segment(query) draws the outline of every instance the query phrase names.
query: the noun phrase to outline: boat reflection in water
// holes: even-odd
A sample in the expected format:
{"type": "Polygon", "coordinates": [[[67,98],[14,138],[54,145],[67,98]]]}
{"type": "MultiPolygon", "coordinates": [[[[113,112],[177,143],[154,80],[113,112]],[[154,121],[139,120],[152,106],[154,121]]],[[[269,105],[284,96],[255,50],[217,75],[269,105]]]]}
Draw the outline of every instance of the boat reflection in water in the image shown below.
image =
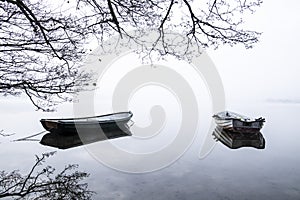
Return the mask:
{"type": "Polygon", "coordinates": [[[237,132],[222,128],[222,127],[217,126],[213,132],[213,135],[217,141],[219,141],[229,148],[234,149],[240,148],[243,147],[251,147],[259,149],[264,149],[265,147],[265,140],[261,132],[247,133],[249,132],[237,132]]]}
{"type": "Polygon", "coordinates": [[[91,132],[87,132],[83,134],[77,135],[79,134],[70,134],[66,135],[54,133],[48,133],[43,136],[40,142],[43,145],[49,146],[61,149],[66,149],[75,147],[100,141],[122,137],[127,136],[131,136],[129,129],[126,131],[119,129],[120,130],[105,131],[101,132],[101,131],[96,132],[96,131],[91,132]]]}

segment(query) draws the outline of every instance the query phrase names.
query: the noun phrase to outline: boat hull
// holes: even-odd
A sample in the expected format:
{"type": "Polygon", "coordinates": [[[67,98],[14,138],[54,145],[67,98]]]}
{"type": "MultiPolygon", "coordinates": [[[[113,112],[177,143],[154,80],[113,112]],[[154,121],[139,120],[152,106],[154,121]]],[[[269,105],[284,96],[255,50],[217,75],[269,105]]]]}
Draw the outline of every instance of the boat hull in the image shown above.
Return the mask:
{"type": "Polygon", "coordinates": [[[120,113],[117,113],[99,116],[83,118],[79,118],[57,119],[42,119],[41,122],[42,126],[48,131],[52,133],[64,135],[82,134],[89,133],[109,132],[114,131],[120,131],[127,132],[128,128],[127,124],[132,116],[132,112],[124,112],[120,113]],[[119,115],[123,115],[125,116],[114,119],[114,117],[119,115]]]}
{"type": "Polygon", "coordinates": [[[265,119],[261,118],[255,119],[251,119],[247,117],[234,113],[230,112],[226,111],[228,112],[222,112],[217,114],[213,116],[217,125],[222,128],[226,130],[229,130],[234,132],[253,133],[259,132],[263,126],[265,119]]]}

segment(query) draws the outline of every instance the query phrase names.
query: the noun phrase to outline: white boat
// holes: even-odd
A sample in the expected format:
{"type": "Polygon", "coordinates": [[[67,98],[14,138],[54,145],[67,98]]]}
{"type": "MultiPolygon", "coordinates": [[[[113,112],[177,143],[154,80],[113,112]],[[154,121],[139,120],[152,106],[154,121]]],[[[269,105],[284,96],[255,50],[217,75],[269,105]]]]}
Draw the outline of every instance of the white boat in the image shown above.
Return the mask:
{"type": "Polygon", "coordinates": [[[265,121],[265,119],[261,117],[259,118],[252,119],[246,116],[241,115],[233,112],[227,111],[223,111],[225,112],[221,112],[214,115],[213,116],[217,125],[222,128],[226,130],[237,131],[235,132],[254,133],[259,132],[261,128],[262,128],[265,121]]]}

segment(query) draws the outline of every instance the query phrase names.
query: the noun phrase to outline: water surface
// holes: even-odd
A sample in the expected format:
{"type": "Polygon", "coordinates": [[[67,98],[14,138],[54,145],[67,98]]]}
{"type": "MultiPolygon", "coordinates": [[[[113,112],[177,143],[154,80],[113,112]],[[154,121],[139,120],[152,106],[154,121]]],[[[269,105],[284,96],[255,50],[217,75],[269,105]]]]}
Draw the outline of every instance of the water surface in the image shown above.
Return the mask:
{"type": "MultiPolygon", "coordinates": [[[[66,150],[59,150],[41,145],[37,142],[10,142],[11,139],[23,136],[43,130],[38,120],[47,114],[27,110],[17,113],[1,114],[1,120],[7,122],[2,125],[4,130],[16,132],[15,136],[1,138],[1,158],[0,169],[8,171],[18,169],[23,173],[27,172],[34,162],[34,156],[46,152],[57,150],[57,154],[49,159],[46,163],[54,166],[59,170],[68,164],[75,163],[80,165],[79,169],[90,173],[90,177],[86,180],[89,184],[89,188],[97,192],[93,199],[150,199],[300,199],[300,172],[298,168],[300,161],[299,153],[300,147],[298,143],[299,136],[297,127],[300,110],[299,104],[287,104],[266,102],[250,106],[238,105],[234,106],[236,110],[240,110],[245,114],[251,113],[260,114],[267,119],[262,132],[266,140],[266,148],[262,150],[251,148],[244,148],[233,150],[219,143],[215,147],[207,157],[199,160],[199,152],[204,138],[201,131],[187,152],[173,164],[156,172],[141,174],[133,174],[120,172],[103,165],[96,160],[82,147],[78,147],[66,150]]],[[[120,138],[118,142],[128,142],[129,138],[120,138]]]]}

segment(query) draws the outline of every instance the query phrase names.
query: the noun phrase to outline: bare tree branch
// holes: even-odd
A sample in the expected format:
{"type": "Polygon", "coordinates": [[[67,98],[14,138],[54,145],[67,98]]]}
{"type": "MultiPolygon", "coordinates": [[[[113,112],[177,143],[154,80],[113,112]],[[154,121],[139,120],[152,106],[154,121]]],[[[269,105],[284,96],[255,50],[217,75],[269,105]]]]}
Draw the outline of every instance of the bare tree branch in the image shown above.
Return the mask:
{"type": "Polygon", "coordinates": [[[30,170],[28,174],[23,176],[17,171],[13,171],[9,173],[4,171],[0,171],[0,198],[13,197],[19,199],[86,199],[90,199],[95,192],[88,190],[88,186],[87,183],[81,183],[82,180],[89,176],[87,173],[75,171],[78,165],[68,165],[60,172],[56,174],[55,172],[55,168],[48,166],[44,167],[40,170],[37,170],[44,164],[47,157],[54,155],[55,152],[50,152],[41,155],[43,156],[36,156],[36,161],[30,170]]]}
{"type": "Polygon", "coordinates": [[[108,6],[112,17],[112,21],[116,24],[118,32],[121,36],[122,38],[122,34],[118,19],[117,18],[114,11],[111,1],[112,0],[107,0],[108,6]]]}
{"type": "Polygon", "coordinates": [[[103,45],[105,40],[117,34],[133,42],[145,51],[153,52],[157,51],[162,56],[170,54],[180,59],[185,55],[178,51],[177,45],[165,39],[167,34],[171,32],[180,33],[187,41],[179,45],[188,53],[191,46],[197,45],[198,49],[205,48],[216,48],[221,45],[232,45],[241,44],[250,49],[258,40],[260,33],[255,31],[247,30],[243,26],[243,13],[252,13],[262,4],[262,0],[249,0],[245,1],[239,0],[228,1],[214,0],[199,1],[187,0],[108,0],[104,1],[90,0],[77,0],[71,4],[68,0],[53,3],[43,0],[39,1],[27,0],[0,0],[0,95],[15,95],[26,94],[36,108],[45,111],[52,111],[55,105],[61,102],[72,100],[72,94],[82,90],[86,84],[92,80],[92,73],[81,71],[81,63],[88,50],[85,45],[93,38],[97,39],[99,45],[103,45]],[[150,46],[140,39],[146,30],[158,30],[157,38],[150,46]],[[128,30],[136,30],[139,34],[134,35],[128,30]]]}
{"type": "Polygon", "coordinates": [[[169,7],[166,14],[163,19],[160,26],[159,27],[159,28],[163,28],[164,23],[165,23],[169,16],[173,5],[174,5],[174,0],[171,0],[169,7]]]}

